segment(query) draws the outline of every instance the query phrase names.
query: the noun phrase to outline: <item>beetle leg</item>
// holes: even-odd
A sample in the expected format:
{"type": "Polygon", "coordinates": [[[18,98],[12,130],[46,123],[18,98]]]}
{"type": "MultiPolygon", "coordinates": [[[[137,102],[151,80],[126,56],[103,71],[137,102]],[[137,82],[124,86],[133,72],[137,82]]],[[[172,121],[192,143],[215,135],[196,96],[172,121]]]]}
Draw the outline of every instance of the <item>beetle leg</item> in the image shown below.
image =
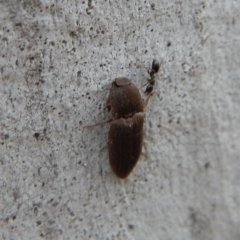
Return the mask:
{"type": "Polygon", "coordinates": [[[85,125],[84,128],[87,127],[91,127],[103,125],[109,123],[110,123],[114,120],[110,119],[109,120],[102,122],[100,122],[95,124],[85,125]]]}
{"type": "Polygon", "coordinates": [[[106,102],[106,107],[109,112],[111,109],[110,99],[108,98],[106,102]]]}

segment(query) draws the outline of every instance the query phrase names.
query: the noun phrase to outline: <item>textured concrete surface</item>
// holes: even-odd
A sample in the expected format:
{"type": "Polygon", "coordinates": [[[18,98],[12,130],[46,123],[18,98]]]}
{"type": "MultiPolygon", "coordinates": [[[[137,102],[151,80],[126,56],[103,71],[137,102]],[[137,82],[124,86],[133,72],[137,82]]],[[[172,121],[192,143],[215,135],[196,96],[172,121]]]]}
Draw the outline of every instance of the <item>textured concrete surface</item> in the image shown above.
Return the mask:
{"type": "Polygon", "coordinates": [[[183,239],[204,240],[240,240],[240,127],[240,1],[143,1],[79,1],[75,0],[37,1],[0,1],[0,94],[1,98],[0,129],[0,239],[154,239],[178,240],[183,239]],[[149,66],[153,58],[164,59],[161,71],[157,76],[154,94],[146,110],[144,147],[142,156],[129,178],[123,181],[116,178],[112,172],[108,163],[107,140],[108,125],[87,129],[83,125],[107,120],[110,116],[104,106],[113,78],[121,76],[129,77],[139,87],[145,83],[147,75],[146,70],[138,65],[139,60],[149,66]]]}

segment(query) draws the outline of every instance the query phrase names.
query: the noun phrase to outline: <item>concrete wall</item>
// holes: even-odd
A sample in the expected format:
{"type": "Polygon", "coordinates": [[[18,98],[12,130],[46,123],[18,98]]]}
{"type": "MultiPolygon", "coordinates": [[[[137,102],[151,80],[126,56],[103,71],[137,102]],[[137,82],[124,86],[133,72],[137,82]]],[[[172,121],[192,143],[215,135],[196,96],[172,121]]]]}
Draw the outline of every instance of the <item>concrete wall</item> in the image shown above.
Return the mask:
{"type": "Polygon", "coordinates": [[[108,1],[46,0],[0,1],[0,100],[0,239],[123,239],[214,240],[240,240],[240,127],[240,1],[162,1],[154,0],[108,1]],[[164,59],[160,72],[157,76],[154,93],[147,106],[144,129],[145,135],[143,153],[136,167],[126,180],[118,180],[111,171],[108,161],[107,140],[109,125],[83,129],[85,125],[108,120],[110,115],[105,108],[105,103],[113,78],[121,76],[127,76],[139,87],[146,82],[147,72],[138,62],[143,62],[149,67],[153,58],[164,59]]]}

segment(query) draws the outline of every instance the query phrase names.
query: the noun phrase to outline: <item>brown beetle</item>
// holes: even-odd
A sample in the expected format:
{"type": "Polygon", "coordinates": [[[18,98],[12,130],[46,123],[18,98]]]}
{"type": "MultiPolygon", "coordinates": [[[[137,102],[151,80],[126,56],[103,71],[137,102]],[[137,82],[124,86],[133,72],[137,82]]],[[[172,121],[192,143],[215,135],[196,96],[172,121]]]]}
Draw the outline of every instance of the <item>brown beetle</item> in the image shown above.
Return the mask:
{"type": "MultiPolygon", "coordinates": [[[[154,75],[159,71],[160,65],[158,61],[154,59],[152,63],[152,69],[148,71],[150,77],[145,92],[147,96],[146,100],[143,100],[137,87],[126,77],[117,78],[112,82],[112,86],[108,97],[106,105],[112,116],[110,120],[104,123],[110,123],[111,124],[108,136],[109,162],[114,173],[120,178],[127,178],[135,166],[140,156],[142,148],[143,138],[144,109],[151,95],[155,81],[154,75]]],[[[102,123],[94,125],[101,125],[102,123]]]]}
{"type": "Polygon", "coordinates": [[[108,136],[109,160],[112,169],[116,175],[120,178],[126,178],[130,173],[136,164],[140,156],[142,147],[143,138],[144,108],[145,104],[141,97],[138,89],[129,79],[125,78],[116,78],[113,82],[107,102],[107,107],[110,112],[111,109],[112,118],[111,125],[108,136]]]}
{"type": "Polygon", "coordinates": [[[148,71],[150,77],[145,92],[148,96],[146,100],[142,100],[140,93],[136,86],[128,79],[124,77],[120,78],[117,78],[113,81],[109,96],[107,100],[107,107],[109,111],[111,110],[112,117],[111,121],[111,125],[108,136],[109,160],[112,169],[119,178],[127,178],[135,166],[140,156],[142,148],[143,138],[144,109],[152,92],[155,81],[155,74],[159,71],[160,65],[158,61],[154,59],[152,63],[152,69],[148,71]]]}

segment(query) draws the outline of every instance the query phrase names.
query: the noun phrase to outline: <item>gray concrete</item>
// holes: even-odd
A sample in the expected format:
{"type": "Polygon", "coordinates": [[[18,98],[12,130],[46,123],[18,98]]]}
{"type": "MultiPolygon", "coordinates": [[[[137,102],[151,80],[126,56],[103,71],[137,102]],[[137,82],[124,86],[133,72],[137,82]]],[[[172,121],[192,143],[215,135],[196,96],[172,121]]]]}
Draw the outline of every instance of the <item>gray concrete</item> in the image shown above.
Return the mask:
{"type": "Polygon", "coordinates": [[[10,1],[0,1],[0,94],[1,98],[0,129],[0,239],[115,239],[214,240],[240,240],[240,126],[240,1],[149,1],[91,1],[64,0],[54,1],[10,1]],[[139,60],[149,66],[153,58],[164,59],[161,71],[158,75],[154,93],[147,107],[144,128],[145,136],[142,156],[129,178],[123,181],[116,178],[108,164],[107,139],[108,125],[87,129],[82,127],[88,124],[104,121],[111,118],[104,105],[113,79],[120,76],[127,76],[139,87],[145,83],[147,76],[146,70],[139,65],[139,60]]]}

